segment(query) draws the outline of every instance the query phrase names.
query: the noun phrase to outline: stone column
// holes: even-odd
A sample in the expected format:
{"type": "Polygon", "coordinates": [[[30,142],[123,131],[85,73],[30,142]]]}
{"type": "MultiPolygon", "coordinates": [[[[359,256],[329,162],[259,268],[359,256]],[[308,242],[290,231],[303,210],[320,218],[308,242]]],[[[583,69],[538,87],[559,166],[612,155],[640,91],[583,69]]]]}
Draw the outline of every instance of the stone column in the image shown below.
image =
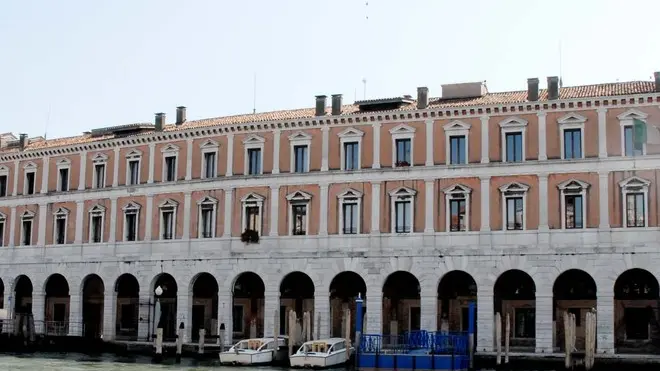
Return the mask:
{"type": "Polygon", "coordinates": [[[86,171],[87,167],[86,165],[87,153],[88,152],[84,151],[80,153],[80,160],[79,179],[78,190],[84,190],[86,187],[86,171]]]}
{"type": "Polygon", "coordinates": [[[279,164],[280,154],[281,129],[275,129],[273,133],[273,139],[274,143],[273,150],[273,167],[272,174],[279,174],[280,172],[279,164]]]}
{"type": "Polygon", "coordinates": [[[538,209],[539,213],[538,242],[539,246],[543,249],[547,249],[549,245],[550,240],[548,220],[548,175],[544,173],[539,174],[539,196],[538,209]]]}
{"type": "Polygon", "coordinates": [[[124,220],[117,217],[117,198],[110,198],[111,203],[110,210],[110,214],[105,217],[109,219],[110,224],[109,227],[109,232],[108,243],[116,243],[116,229],[117,225],[120,221],[118,220],[124,220]]]}
{"type": "Polygon", "coordinates": [[[13,181],[12,196],[17,196],[18,192],[18,180],[21,173],[20,170],[20,161],[15,159],[14,163],[13,176],[14,176],[13,181]]]}
{"type": "Polygon", "coordinates": [[[192,323],[191,319],[192,299],[192,292],[184,289],[179,289],[177,296],[177,305],[176,324],[176,328],[179,329],[179,324],[183,322],[185,327],[183,343],[188,342],[191,338],[191,327],[192,323]]]}
{"type": "Polygon", "coordinates": [[[483,352],[489,352],[493,350],[494,343],[493,330],[494,323],[493,302],[493,295],[492,286],[488,285],[488,286],[485,285],[478,290],[477,311],[477,350],[483,352]]]}
{"type": "Polygon", "coordinates": [[[233,158],[234,138],[234,134],[230,133],[228,134],[227,135],[227,159],[226,176],[228,177],[233,175],[233,158]]]}
{"type": "Polygon", "coordinates": [[[481,124],[481,163],[489,163],[489,116],[480,116],[481,124]]]}
{"type": "Polygon", "coordinates": [[[194,145],[193,139],[187,139],[186,144],[186,171],[185,180],[190,180],[192,179],[192,175],[193,153],[193,143],[194,145]]]}
{"type": "Polygon", "coordinates": [[[536,292],[536,305],[535,309],[536,313],[536,347],[535,351],[538,353],[553,353],[553,300],[552,291],[548,290],[547,292],[536,292]]]}
{"type": "Polygon", "coordinates": [[[231,291],[229,292],[219,292],[218,303],[218,335],[220,335],[220,327],[223,323],[225,326],[225,334],[224,343],[227,347],[233,345],[232,326],[232,310],[233,306],[232,295],[231,291]]]}
{"type": "Polygon", "coordinates": [[[183,213],[184,211],[183,220],[183,234],[182,239],[186,240],[190,239],[191,215],[191,207],[192,209],[191,200],[191,191],[184,191],[184,204],[183,213]]]}
{"type": "Polygon", "coordinates": [[[380,144],[381,134],[380,136],[381,123],[377,122],[372,123],[373,135],[373,160],[372,169],[378,169],[381,167],[380,150],[380,144]]]}
{"type": "Polygon", "coordinates": [[[145,227],[144,240],[147,241],[152,241],[152,234],[153,212],[153,195],[147,195],[146,200],[146,207],[145,224],[144,229],[145,227]]]}
{"type": "Polygon", "coordinates": [[[601,107],[597,108],[598,118],[598,124],[599,158],[604,158],[608,157],[607,148],[607,108],[601,107]]]}
{"type": "Polygon", "coordinates": [[[69,299],[70,301],[69,326],[69,336],[83,336],[82,309],[82,296],[79,292],[75,292],[71,294],[69,299]]]}
{"type": "Polygon", "coordinates": [[[15,240],[16,228],[17,222],[16,224],[17,214],[16,206],[12,206],[11,209],[10,215],[10,219],[9,242],[8,246],[10,247],[14,247],[16,245],[15,240]]]}
{"type": "MultiPolygon", "coordinates": [[[[32,311],[33,317],[35,324],[35,333],[44,333],[45,329],[43,323],[45,315],[45,292],[43,287],[34,287],[32,295],[32,311]]],[[[14,291],[13,296],[16,299],[16,295],[14,291]]]]}
{"type": "Polygon", "coordinates": [[[224,198],[224,228],[223,237],[231,237],[232,213],[233,189],[234,188],[227,188],[224,191],[225,200],[224,198]]]}
{"type": "Polygon", "coordinates": [[[426,159],[425,166],[434,166],[434,133],[433,128],[434,121],[430,119],[425,121],[426,127],[426,159]]]}
{"type": "Polygon", "coordinates": [[[149,148],[148,171],[148,178],[147,183],[153,183],[154,181],[155,158],[155,143],[149,143],[148,148],[149,148]]]}
{"type": "Polygon", "coordinates": [[[271,185],[271,192],[269,201],[270,203],[270,216],[269,225],[270,227],[269,236],[278,236],[278,231],[279,209],[279,185],[271,185]]]}
{"type": "Polygon", "coordinates": [[[154,319],[154,304],[153,295],[149,287],[144,287],[140,286],[138,311],[139,315],[138,328],[138,341],[152,341],[151,336],[156,331],[153,329],[154,319]]]}
{"type": "MultiPolygon", "coordinates": [[[[365,333],[370,334],[383,334],[382,313],[383,300],[382,293],[382,287],[374,285],[368,285],[367,290],[368,305],[367,306],[367,320],[365,326],[365,333]]],[[[372,280],[380,282],[380,278],[376,278],[372,280]]]]}
{"type": "MultiPolygon", "coordinates": [[[[322,152],[321,167],[321,171],[328,171],[329,169],[329,127],[324,125],[321,129],[322,133],[322,152]]],[[[324,213],[320,215],[325,215],[324,213]]]]}
{"type": "Polygon", "coordinates": [[[537,113],[538,123],[538,152],[539,150],[538,159],[540,161],[547,161],[547,148],[546,121],[547,113],[544,111],[537,113]]]}
{"type": "Polygon", "coordinates": [[[381,189],[381,182],[372,182],[372,199],[371,206],[372,204],[371,227],[371,233],[372,235],[376,234],[380,234],[380,211],[381,189]]]}
{"type": "Polygon", "coordinates": [[[435,232],[434,219],[435,212],[434,207],[436,203],[435,197],[434,186],[435,185],[434,180],[425,180],[425,205],[424,203],[425,210],[425,226],[424,233],[431,234],[435,232]]]}
{"type": "Polygon", "coordinates": [[[83,242],[84,208],[84,201],[76,201],[76,223],[74,243],[77,244],[82,244],[83,242]]]}
{"type": "Polygon", "coordinates": [[[116,320],[116,307],[117,293],[114,289],[114,287],[110,287],[105,289],[103,310],[103,341],[110,341],[114,340],[115,336],[116,320]]]}
{"type": "Polygon", "coordinates": [[[437,292],[435,293],[432,292],[433,290],[426,290],[422,289],[420,300],[421,329],[426,330],[431,332],[437,330],[437,315],[438,303],[437,292]],[[427,291],[432,291],[430,292],[425,292],[427,291]]]}
{"type": "Polygon", "coordinates": [[[49,156],[44,156],[43,159],[41,184],[40,193],[45,195],[48,191],[49,169],[49,156]]]}
{"type": "MultiPolygon", "coordinates": [[[[317,330],[317,326],[319,323],[318,316],[320,316],[320,333],[320,338],[326,338],[330,337],[330,302],[329,293],[325,291],[323,287],[315,287],[314,306],[314,312],[312,318],[313,322],[311,326],[312,328],[312,335],[315,340],[316,338],[317,330]]],[[[351,316],[356,316],[356,313],[351,313],[351,316]]]]}
{"type": "MultiPolygon", "coordinates": [[[[45,246],[46,242],[46,236],[47,204],[39,204],[39,220],[37,240],[37,246],[45,246]]],[[[76,228],[76,236],[78,232],[76,228]]],[[[55,241],[52,242],[55,243],[55,241]]]]}
{"type": "Polygon", "coordinates": [[[119,176],[120,148],[115,146],[114,150],[113,163],[113,176],[112,187],[115,188],[119,185],[119,176]]]}
{"type": "Polygon", "coordinates": [[[328,184],[320,184],[320,213],[319,236],[327,236],[328,232],[328,217],[327,219],[328,211],[328,194],[329,188],[328,184]]]}
{"type": "Polygon", "coordinates": [[[491,230],[490,225],[490,176],[485,177],[480,177],[481,183],[481,192],[480,196],[481,200],[481,224],[480,229],[483,233],[491,230]]]}
{"type": "Polygon", "coordinates": [[[609,210],[609,172],[605,171],[606,172],[599,172],[599,229],[610,229],[609,210]]]}
{"type": "MultiPolygon", "coordinates": [[[[597,303],[597,318],[596,333],[597,353],[602,354],[602,353],[613,354],[614,352],[614,303],[612,291],[598,290],[597,303]]],[[[607,288],[613,287],[613,285],[608,285],[607,288]]]]}

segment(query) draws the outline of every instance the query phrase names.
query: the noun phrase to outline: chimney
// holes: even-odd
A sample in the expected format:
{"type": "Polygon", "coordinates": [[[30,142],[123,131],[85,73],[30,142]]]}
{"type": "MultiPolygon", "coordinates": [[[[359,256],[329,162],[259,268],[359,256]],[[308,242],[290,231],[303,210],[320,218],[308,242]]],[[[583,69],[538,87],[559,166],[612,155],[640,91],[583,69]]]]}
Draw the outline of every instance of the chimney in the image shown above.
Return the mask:
{"type": "Polygon", "coordinates": [[[24,150],[27,144],[27,134],[21,133],[19,136],[19,148],[21,151],[24,150]]]}
{"type": "Polygon", "coordinates": [[[655,92],[660,92],[660,71],[656,71],[655,73],[654,71],[655,87],[655,92]]]}
{"type": "Polygon", "coordinates": [[[549,76],[548,78],[547,76],[548,92],[548,100],[555,100],[559,98],[559,78],[556,76],[549,76]]]}
{"type": "Polygon", "coordinates": [[[333,94],[332,97],[332,115],[340,115],[342,112],[342,94],[333,94]]]}
{"type": "Polygon", "coordinates": [[[428,87],[418,87],[417,90],[417,108],[420,109],[426,109],[428,106],[428,87]]]}
{"type": "Polygon", "coordinates": [[[158,131],[163,131],[163,128],[165,124],[165,117],[166,119],[165,113],[156,113],[155,116],[155,130],[158,131]]]}
{"type": "Polygon", "coordinates": [[[527,97],[528,101],[537,101],[539,97],[539,79],[537,78],[528,78],[527,82],[528,86],[528,88],[527,97]]]}
{"type": "Polygon", "coordinates": [[[176,125],[182,125],[186,120],[186,107],[184,106],[180,106],[176,108],[176,125]]]}
{"type": "Polygon", "coordinates": [[[326,105],[327,96],[325,95],[319,95],[317,96],[316,97],[316,104],[315,115],[317,116],[321,116],[325,115],[325,111],[326,105]]]}

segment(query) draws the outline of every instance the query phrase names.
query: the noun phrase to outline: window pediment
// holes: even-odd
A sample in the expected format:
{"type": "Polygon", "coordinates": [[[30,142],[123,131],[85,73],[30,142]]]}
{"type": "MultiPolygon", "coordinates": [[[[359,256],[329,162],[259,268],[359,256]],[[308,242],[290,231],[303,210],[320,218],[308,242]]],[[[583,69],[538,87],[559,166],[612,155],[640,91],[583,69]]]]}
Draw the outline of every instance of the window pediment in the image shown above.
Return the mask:
{"type": "Polygon", "coordinates": [[[312,196],[310,194],[303,191],[296,191],[287,195],[286,198],[289,202],[303,201],[307,201],[311,200],[312,196]]]}
{"type": "Polygon", "coordinates": [[[342,192],[337,195],[338,199],[357,198],[362,198],[363,194],[363,193],[354,189],[350,188],[342,192]]]}
{"type": "Polygon", "coordinates": [[[517,117],[510,117],[499,122],[500,129],[501,128],[523,128],[527,126],[528,125],[528,121],[524,119],[517,117]]]}
{"type": "Polygon", "coordinates": [[[558,184],[557,186],[560,190],[564,191],[575,190],[585,190],[591,186],[587,183],[576,179],[570,179],[565,181],[558,184]]]}
{"type": "Polygon", "coordinates": [[[70,166],[71,162],[68,158],[64,157],[66,158],[61,158],[57,160],[56,165],[57,167],[66,166],[70,166]]]}
{"type": "Polygon", "coordinates": [[[583,116],[576,113],[569,113],[565,115],[558,119],[558,123],[561,124],[582,124],[586,122],[587,118],[583,116]]]}
{"type": "Polygon", "coordinates": [[[217,199],[210,196],[204,196],[204,197],[198,200],[197,203],[199,205],[217,205],[218,201],[217,199]]]}
{"type": "Polygon", "coordinates": [[[126,154],[126,158],[139,158],[142,156],[142,152],[141,151],[136,149],[133,149],[126,154]]]}
{"type": "Polygon", "coordinates": [[[0,174],[5,175],[9,172],[9,168],[8,167],[4,165],[0,165],[0,174]]]}
{"type": "Polygon", "coordinates": [[[619,186],[622,188],[648,188],[651,182],[647,180],[636,176],[632,176],[619,182],[619,186]]]}
{"type": "Polygon", "coordinates": [[[444,132],[461,132],[468,131],[471,127],[471,125],[462,121],[458,120],[455,120],[443,125],[444,132]]]}
{"type": "Polygon", "coordinates": [[[456,184],[449,187],[443,189],[443,192],[447,195],[464,195],[469,194],[473,191],[472,190],[471,188],[461,184],[456,184]]]}
{"type": "Polygon", "coordinates": [[[412,197],[416,195],[417,191],[411,188],[407,187],[399,187],[389,192],[390,197],[398,197],[396,198],[405,197],[412,197]]]}
{"type": "Polygon", "coordinates": [[[417,131],[416,130],[415,128],[406,124],[400,124],[389,130],[389,132],[393,135],[409,134],[413,134],[417,131]]]}
{"type": "Polygon", "coordinates": [[[307,142],[312,140],[312,136],[309,134],[302,131],[298,131],[293,134],[289,136],[289,140],[293,142],[301,141],[303,142],[307,142]]]}
{"type": "Polygon", "coordinates": [[[207,139],[200,144],[200,148],[205,149],[215,149],[219,147],[219,143],[216,141],[211,139],[207,139]]]}
{"type": "Polygon", "coordinates": [[[167,199],[165,200],[159,204],[159,208],[166,208],[170,207],[171,208],[176,207],[178,206],[178,202],[174,200],[170,199],[167,199]]]}
{"type": "Polygon", "coordinates": [[[622,121],[625,120],[640,119],[645,120],[648,116],[649,115],[637,109],[629,109],[624,112],[618,115],[617,118],[622,121]]]}
{"type": "Polygon", "coordinates": [[[170,143],[163,147],[161,150],[162,153],[175,153],[179,152],[180,149],[181,148],[176,145],[170,143]]]}
{"type": "Polygon", "coordinates": [[[25,210],[22,214],[21,217],[22,219],[26,219],[33,218],[35,217],[35,213],[29,210],[25,210]]]}
{"type": "Polygon", "coordinates": [[[140,210],[141,207],[140,204],[130,201],[132,202],[130,202],[121,209],[125,211],[130,210],[140,210]]]}
{"type": "Polygon", "coordinates": [[[263,203],[265,199],[265,197],[253,192],[250,193],[241,198],[241,202],[244,203],[263,203]]]}
{"type": "Polygon", "coordinates": [[[33,162],[29,161],[22,167],[26,170],[35,170],[37,169],[37,165],[33,162]]]}
{"type": "Polygon", "coordinates": [[[340,138],[360,138],[364,136],[364,132],[361,131],[355,128],[350,127],[344,130],[337,134],[340,138]]]}
{"type": "Polygon", "coordinates": [[[108,156],[102,153],[98,153],[93,156],[92,161],[95,163],[101,162],[105,162],[108,160],[108,156]]]}
{"type": "Polygon", "coordinates": [[[105,206],[98,204],[97,204],[90,208],[89,213],[105,213],[106,209],[105,206]]]}
{"type": "Polygon", "coordinates": [[[0,221],[6,221],[6,215],[4,213],[0,212],[0,221]]]}
{"type": "Polygon", "coordinates": [[[59,207],[58,209],[53,212],[53,215],[67,215],[69,214],[69,210],[68,209],[63,207],[59,207]]]}
{"type": "Polygon", "coordinates": [[[512,182],[506,184],[499,187],[500,192],[505,193],[525,193],[529,190],[529,186],[525,184],[517,182],[512,182]]]}
{"type": "Polygon", "coordinates": [[[247,136],[243,141],[244,144],[261,144],[265,143],[265,139],[262,137],[258,135],[255,134],[251,134],[247,136]]]}

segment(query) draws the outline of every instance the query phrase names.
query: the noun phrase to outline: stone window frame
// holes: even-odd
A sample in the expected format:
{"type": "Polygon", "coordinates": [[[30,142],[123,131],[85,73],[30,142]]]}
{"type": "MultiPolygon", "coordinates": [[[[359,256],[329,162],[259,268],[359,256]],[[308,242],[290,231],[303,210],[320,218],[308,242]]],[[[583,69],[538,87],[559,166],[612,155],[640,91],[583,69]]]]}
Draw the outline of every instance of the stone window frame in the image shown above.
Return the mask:
{"type": "Polygon", "coordinates": [[[262,235],[263,225],[263,205],[266,198],[255,192],[251,192],[240,199],[241,205],[241,234],[247,229],[248,219],[247,211],[248,207],[257,207],[258,209],[259,216],[257,233],[260,237],[262,235]]]}
{"type": "Polygon", "coordinates": [[[56,192],[68,192],[71,187],[71,162],[67,157],[61,158],[56,162],[57,176],[57,187],[56,192]],[[63,186],[63,180],[61,176],[61,170],[67,170],[66,189],[63,189],[62,184],[63,186]]]}
{"type": "Polygon", "coordinates": [[[88,243],[92,244],[99,243],[104,243],[104,236],[105,218],[106,210],[105,206],[100,204],[96,204],[88,210],[88,230],[88,243]],[[93,235],[93,219],[98,216],[102,217],[101,218],[101,227],[99,232],[100,234],[99,242],[94,242],[93,235]]]}
{"type": "Polygon", "coordinates": [[[141,169],[143,153],[139,150],[135,149],[131,149],[125,156],[126,164],[126,173],[125,184],[128,186],[133,186],[141,184],[141,169]],[[130,163],[136,161],[137,161],[137,183],[131,183],[131,172],[130,163]]]}
{"type": "Polygon", "coordinates": [[[217,220],[217,209],[218,201],[216,198],[209,196],[205,196],[197,201],[198,209],[198,239],[207,238],[216,238],[217,220]],[[204,206],[209,206],[207,205],[212,205],[211,222],[211,237],[204,237],[202,232],[203,228],[202,213],[204,206]]]}
{"type": "Polygon", "coordinates": [[[621,190],[622,202],[622,228],[641,228],[639,227],[628,227],[627,205],[626,200],[628,193],[642,193],[644,197],[644,224],[643,228],[647,228],[649,225],[649,188],[651,183],[650,181],[637,176],[631,176],[619,182],[618,184],[621,190]]]}
{"type": "Polygon", "coordinates": [[[557,120],[559,128],[560,140],[560,155],[562,160],[567,160],[582,159],[586,158],[585,149],[585,124],[588,118],[573,112],[563,116],[557,120]],[[581,156],[568,159],[566,158],[565,147],[565,130],[578,129],[580,130],[580,138],[581,142],[580,146],[581,156]]]}
{"type": "MultiPolygon", "coordinates": [[[[8,167],[4,165],[0,165],[0,176],[5,176],[6,181],[5,188],[5,195],[0,194],[0,197],[3,197],[9,195],[9,174],[10,172],[8,167]]],[[[2,246],[1,243],[0,246],[2,246]]]]}
{"type": "Polygon", "coordinates": [[[0,247],[6,246],[4,244],[4,243],[6,232],[6,225],[7,217],[4,213],[0,212],[0,247]]]}
{"type": "Polygon", "coordinates": [[[30,246],[34,245],[34,225],[35,213],[29,210],[25,210],[21,215],[21,219],[20,238],[19,236],[21,246],[30,246]],[[26,221],[30,221],[30,241],[29,245],[24,245],[24,234],[25,236],[24,224],[26,221]]]}
{"type": "Polygon", "coordinates": [[[361,167],[362,155],[361,157],[362,149],[362,140],[364,136],[364,132],[353,127],[349,127],[337,134],[339,138],[340,144],[340,170],[347,171],[346,166],[346,159],[345,144],[350,143],[357,143],[358,147],[357,168],[348,170],[349,171],[359,170],[363,167],[361,167]]]}
{"type": "Polygon", "coordinates": [[[455,120],[443,125],[443,129],[445,134],[445,144],[446,150],[445,149],[446,162],[445,160],[446,165],[464,165],[469,164],[469,133],[471,128],[470,124],[459,120],[455,120]],[[455,164],[451,164],[451,137],[455,137],[457,136],[464,136],[465,140],[465,163],[455,164]]]}
{"type": "Polygon", "coordinates": [[[412,167],[414,166],[414,159],[415,137],[416,129],[410,125],[404,124],[400,124],[389,130],[391,138],[392,144],[392,168],[396,168],[397,150],[396,141],[400,139],[410,139],[410,162],[408,166],[405,166],[405,168],[412,167]]]}
{"type": "MultiPolygon", "coordinates": [[[[501,141],[501,162],[505,163],[509,161],[506,160],[507,149],[506,134],[521,133],[522,138],[521,149],[521,162],[526,162],[526,138],[528,122],[527,120],[517,117],[509,117],[499,122],[501,141]]],[[[511,161],[513,164],[519,161],[511,161]]]]}
{"type": "Polygon", "coordinates": [[[162,202],[158,205],[160,222],[159,225],[159,240],[176,240],[177,216],[177,212],[179,204],[177,201],[168,198],[162,202]],[[165,238],[165,221],[164,214],[167,212],[172,212],[172,227],[171,234],[170,238],[165,238]]]}
{"type": "Polygon", "coordinates": [[[471,197],[472,189],[462,184],[458,183],[450,186],[443,189],[443,193],[445,194],[445,216],[446,214],[445,229],[446,232],[466,232],[470,231],[470,227],[471,197]],[[451,214],[450,201],[454,200],[465,200],[466,207],[465,208],[465,230],[453,231],[451,229],[451,214]]]}
{"type": "Polygon", "coordinates": [[[34,174],[34,192],[31,194],[36,194],[37,192],[36,175],[38,168],[38,167],[34,162],[30,161],[23,166],[24,173],[23,178],[24,178],[23,187],[23,195],[28,195],[30,194],[26,191],[28,190],[28,185],[27,176],[30,172],[34,174]]]}
{"type": "Polygon", "coordinates": [[[97,153],[92,159],[92,189],[98,189],[105,188],[107,180],[108,156],[102,153],[97,153]],[[103,165],[103,179],[102,186],[98,187],[97,183],[98,183],[96,168],[97,165],[103,165]]]}
{"type": "MultiPolygon", "coordinates": [[[[636,109],[629,109],[624,112],[618,115],[617,118],[619,120],[620,128],[620,134],[621,156],[626,158],[625,143],[625,131],[626,127],[634,127],[634,119],[640,120],[648,124],[647,120],[648,114],[636,109]]],[[[643,156],[647,154],[647,144],[644,142],[641,155],[643,156]]],[[[648,133],[648,127],[647,130],[648,133]]]]}
{"type": "Polygon", "coordinates": [[[161,149],[162,157],[162,166],[161,182],[176,182],[178,179],[179,155],[180,151],[180,147],[173,144],[169,143],[161,149]],[[175,162],[174,171],[174,181],[167,181],[167,164],[166,159],[172,157],[173,157],[175,162]]]}
{"type": "Polygon", "coordinates": [[[210,179],[218,177],[219,157],[219,150],[220,146],[218,142],[211,139],[207,139],[200,144],[201,164],[201,170],[200,179],[210,179]],[[205,155],[208,153],[215,153],[215,166],[213,170],[213,177],[206,177],[207,171],[206,160],[205,155]]]}
{"type": "Polygon", "coordinates": [[[590,184],[577,179],[569,179],[562,182],[557,185],[560,195],[561,225],[561,229],[586,229],[588,216],[587,207],[588,207],[587,192],[590,184]],[[582,228],[567,228],[566,211],[566,196],[575,195],[579,194],[582,198],[582,228]]]}
{"type": "Polygon", "coordinates": [[[343,223],[344,221],[343,206],[346,204],[357,204],[357,229],[355,234],[360,235],[362,232],[362,203],[363,193],[352,188],[349,188],[342,192],[337,195],[339,205],[338,220],[338,235],[347,235],[344,233],[345,227],[343,223]]]}
{"type": "Polygon", "coordinates": [[[265,139],[257,134],[250,134],[243,140],[244,152],[244,175],[262,175],[264,172],[263,163],[264,155],[265,139]],[[249,165],[250,161],[249,156],[249,149],[260,149],[259,170],[257,174],[249,174],[249,165]]]}
{"type": "Polygon", "coordinates": [[[507,230],[507,199],[512,198],[522,197],[523,208],[522,215],[522,231],[527,230],[527,196],[531,187],[523,183],[517,182],[514,181],[500,186],[499,189],[501,196],[502,230],[507,232],[520,231],[515,229],[511,230],[507,230]]]}
{"type": "Polygon", "coordinates": [[[309,228],[311,215],[311,205],[312,195],[306,192],[302,191],[294,191],[286,196],[288,204],[289,217],[288,218],[288,236],[308,236],[310,232],[309,228]],[[301,204],[306,204],[305,235],[294,235],[293,232],[294,221],[293,216],[293,206],[301,204]]]}
{"type": "Polygon", "coordinates": [[[390,233],[398,235],[406,235],[414,233],[415,221],[415,203],[416,199],[417,191],[411,188],[407,187],[399,187],[389,192],[390,200],[390,219],[391,217],[390,226],[390,233]],[[410,232],[396,232],[396,201],[406,201],[407,199],[410,203],[410,232]]]}
{"type": "Polygon", "coordinates": [[[311,151],[312,137],[311,135],[302,131],[297,131],[288,137],[290,144],[290,173],[306,173],[310,172],[311,151]],[[295,153],[294,148],[297,146],[307,146],[307,152],[305,162],[305,167],[304,171],[300,172],[295,172],[295,153]]]}
{"type": "Polygon", "coordinates": [[[57,236],[58,232],[57,223],[58,220],[64,219],[63,241],[62,245],[67,244],[67,229],[69,216],[70,212],[67,208],[63,207],[59,207],[58,209],[53,212],[53,236],[52,245],[59,245],[57,242],[57,236]]]}
{"type": "Polygon", "coordinates": [[[124,217],[123,228],[123,236],[122,240],[126,242],[135,242],[139,241],[140,214],[141,210],[141,205],[135,202],[131,201],[125,205],[122,209],[124,217]],[[135,240],[132,241],[128,240],[128,225],[126,215],[130,212],[135,214],[135,240]]]}

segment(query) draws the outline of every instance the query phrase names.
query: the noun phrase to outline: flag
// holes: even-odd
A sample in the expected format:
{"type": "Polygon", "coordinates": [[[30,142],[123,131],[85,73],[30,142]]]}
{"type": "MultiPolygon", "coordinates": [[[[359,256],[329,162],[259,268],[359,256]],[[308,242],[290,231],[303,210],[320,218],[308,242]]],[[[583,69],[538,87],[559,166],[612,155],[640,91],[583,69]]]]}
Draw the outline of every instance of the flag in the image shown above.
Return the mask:
{"type": "Polygon", "coordinates": [[[647,131],[646,122],[638,119],[633,119],[633,138],[634,146],[635,150],[643,150],[643,147],[647,140],[647,131]]]}

